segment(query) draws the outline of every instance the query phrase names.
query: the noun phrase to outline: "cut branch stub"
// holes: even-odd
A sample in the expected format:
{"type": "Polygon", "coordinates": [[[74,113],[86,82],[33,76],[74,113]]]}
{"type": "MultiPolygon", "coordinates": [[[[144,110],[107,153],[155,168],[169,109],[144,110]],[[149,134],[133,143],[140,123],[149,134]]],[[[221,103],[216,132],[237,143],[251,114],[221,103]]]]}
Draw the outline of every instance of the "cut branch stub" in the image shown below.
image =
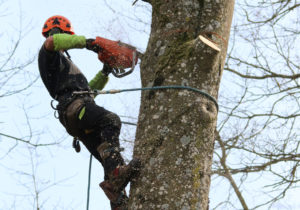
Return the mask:
{"type": "Polygon", "coordinates": [[[217,44],[208,39],[201,35],[198,36],[198,37],[200,40],[201,41],[208,46],[217,51],[220,52],[221,50],[217,44]]]}

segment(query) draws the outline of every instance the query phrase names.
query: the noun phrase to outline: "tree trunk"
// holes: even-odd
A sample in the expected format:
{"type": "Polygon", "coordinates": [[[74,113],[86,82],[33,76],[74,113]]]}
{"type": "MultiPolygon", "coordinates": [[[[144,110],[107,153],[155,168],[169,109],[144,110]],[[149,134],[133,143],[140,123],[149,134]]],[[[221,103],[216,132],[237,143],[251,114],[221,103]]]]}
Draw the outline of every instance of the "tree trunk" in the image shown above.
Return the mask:
{"type": "MultiPolygon", "coordinates": [[[[213,101],[202,95],[191,91],[169,89],[171,90],[150,91],[142,93],[140,111],[133,156],[141,158],[143,165],[140,176],[131,184],[129,209],[167,209],[171,210],[208,209],[210,180],[210,173],[212,162],[214,143],[215,138],[214,134],[217,118],[217,108],[213,101]]],[[[234,5],[234,0],[151,0],[153,10],[152,19],[152,28],[149,43],[141,64],[142,87],[176,85],[189,86],[200,89],[217,98],[219,86],[225,59],[234,5]],[[220,51],[213,49],[199,39],[199,35],[214,40],[219,47],[220,51]]]]}

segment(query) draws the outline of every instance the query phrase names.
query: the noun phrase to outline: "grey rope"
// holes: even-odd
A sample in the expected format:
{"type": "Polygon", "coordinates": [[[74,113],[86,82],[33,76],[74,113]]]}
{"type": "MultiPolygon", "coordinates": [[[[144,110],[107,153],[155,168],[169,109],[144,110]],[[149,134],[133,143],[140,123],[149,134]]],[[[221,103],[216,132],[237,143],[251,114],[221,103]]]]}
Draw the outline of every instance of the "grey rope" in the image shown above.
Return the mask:
{"type": "Polygon", "coordinates": [[[168,89],[184,89],[198,93],[204,96],[210,100],[213,101],[217,109],[218,112],[219,108],[219,107],[216,99],[212,96],[206,92],[199,89],[188,86],[183,86],[175,85],[173,86],[161,86],[147,87],[141,88],[123,89],[110,90],[106,90],[98,91],[100,90],[88,91],[74,91],[73,94],[93,94],[96,96],[100,94],[112,94],[124,92],[137,91],[155,90],[168,89]]]}
{"type": "Polygon", "coordinates": [[[90,191],[90,185],[91,175],[92,161],[92,153],[90,156],[89,164],[89,168],[88,181],[87,196],[87,200],[86,209],[89,210],[89,205],[90,191]]]}

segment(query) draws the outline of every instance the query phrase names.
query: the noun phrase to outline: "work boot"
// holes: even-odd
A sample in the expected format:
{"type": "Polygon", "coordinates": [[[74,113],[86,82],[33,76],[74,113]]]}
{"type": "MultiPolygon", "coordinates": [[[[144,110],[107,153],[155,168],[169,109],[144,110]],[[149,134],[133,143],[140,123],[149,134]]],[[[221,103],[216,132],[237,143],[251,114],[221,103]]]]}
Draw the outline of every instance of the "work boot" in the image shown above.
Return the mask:
{"type": "Polygon", "coordinates": [[[128,203],[129,199],[126,194],[125,190],[124,189],[121,193],[120,191],[118,198],[116,202],[110,202],[111,208],[111,210],[128,210],[128,203]]]}
{"type": "Polygon", "coordinates": [[[129,200],[124,189],[123,190],[119,192],[115,192],[112,190],[112,186],[109,182],[108,180],[107,180],[100,183],[100,187],[102,188],[106,195],[109,199],[110,200],[111,210],[128,210],[127,204],[128,206],[128,200],[129,200]]]}
{"type": "Polygon", "coordinates": [[[108,173],[108,179],[106,180],[110,185],[109,187],[110,191],[117,192],[118,192],[122,191],[133,178],[137,176],[141,165],[141,163],[139,159],[133,159],[128,163],[130,164],[126,165],[119,166],[113,170],[109,175],[108,173]]]}
{"type": "Polygon", "coordinates": [[[108,176],[108,180],[106,180],[100,183],[100,187],[102,188],[106,195],[112,203],[118,205],[118,203],[128,203],[123,201],[129,200],[128,199],[124,190],[127,185],[133,178],[137,176],[141,163],[139,159],[134,159],[127,165],[120,166],[113,170],[108,176]]]}
{"type": "Polygon", "coordinates": [[[108,180],[109,182],[112,186],[112,190],[115,192],[119,192],[123,190],[127,185],[138,173],[141,163],[139,159],[134,159],[130,161],[128,165],[125,165],[119,166],[112,171],[108,176],[108,180]]]}

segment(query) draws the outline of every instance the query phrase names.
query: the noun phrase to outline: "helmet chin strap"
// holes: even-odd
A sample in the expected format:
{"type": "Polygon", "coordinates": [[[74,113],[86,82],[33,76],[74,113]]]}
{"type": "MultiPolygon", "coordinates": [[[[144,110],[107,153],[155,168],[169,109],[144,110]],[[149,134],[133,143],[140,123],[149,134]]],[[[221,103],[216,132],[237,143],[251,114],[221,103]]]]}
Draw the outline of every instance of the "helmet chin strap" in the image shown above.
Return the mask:
{"type": "Polygon", "coordinates": [[[71,57],[67,50],[63,51],[65,52],[69,60],[70,59],[71,61],[71,57]]]}

